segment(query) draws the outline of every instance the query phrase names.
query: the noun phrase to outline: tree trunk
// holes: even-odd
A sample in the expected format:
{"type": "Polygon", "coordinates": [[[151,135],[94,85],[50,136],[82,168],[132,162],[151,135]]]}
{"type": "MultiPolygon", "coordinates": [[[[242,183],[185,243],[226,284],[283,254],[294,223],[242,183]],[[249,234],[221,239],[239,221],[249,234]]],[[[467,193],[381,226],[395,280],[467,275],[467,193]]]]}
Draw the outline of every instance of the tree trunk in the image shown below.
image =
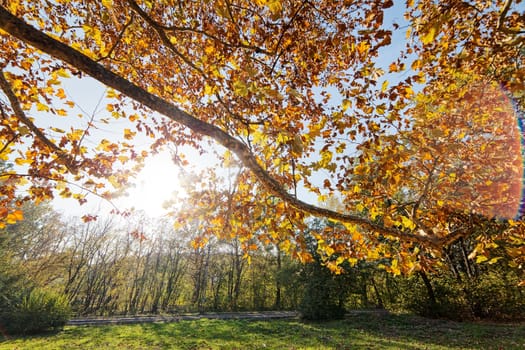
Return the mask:
{"type": "Polygon", "coordinates": [[[276,245],[277,249],[277,261],[276,282],[276,286],[275,303],[274,305],[275,309],[279,310],[282,308],[281,301],[281,283],[279,274],[281,270],[282,266],[281,253],[280,249],[278,245],[276,245]]]}
{"type": "Polygon", "coordinates": [[[419,274],[423,281],[427,290],[427,294],[430,302],[431,307],[434,308],[434,307],[437,303],[434,290],[430,281],[427,275],[424,271],[419,271],[419,274]]]}

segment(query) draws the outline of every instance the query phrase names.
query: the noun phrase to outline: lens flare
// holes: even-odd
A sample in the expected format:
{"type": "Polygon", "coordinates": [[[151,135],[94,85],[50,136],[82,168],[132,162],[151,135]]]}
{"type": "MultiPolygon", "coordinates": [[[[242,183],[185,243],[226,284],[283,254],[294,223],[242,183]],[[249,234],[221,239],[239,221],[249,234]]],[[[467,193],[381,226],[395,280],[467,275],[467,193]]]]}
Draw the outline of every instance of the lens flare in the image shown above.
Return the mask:
{"type": "Polygon", "coordinates": [[[494,144],[486,147],[494,147],[494,149],[487,149],[485,155],[491,162],[487,165],[493,170],[489,173],[494,178],[487,180],[495,184],[486,188],[491,193],[481,193],[482,196],[488,199],[486,208],[482,213],[490,217],[496,217],[502,219],[515,219],[521,217],[524,211],[524,156],[525,152],[524,129],[525,125],[523,117],[509,93],[499,86],[493,85],[480,97],[486,106],[484,110],[488,114],[494,144]]]}
{"type": "Polygon", "coordinates": [[[517,120],[519,131],[521,155],[522,159],[522,176],[520,184],[521,184],[520,192],[520,196],[519,207],[517,214],[515,215],[515,219],[519,219],[523,217],[525,213],[525,115],[519,112],[519,110],[516,105],[517,120]]]}
{"type": "Polygon", "coordinates": [[[457,212],[478,214],[489,218],[510,219],[518,217],[523,213],[524,183],[524,136],[525,124],[509,94],[494,82],[487,82],[480,78],[472,78],[463,83],[449,87],[431,122],[426,124],[427,129],[434,127],[432,123],[438,124],[441,134],[433,135],[427,143],[432,144],[433,149],[440,150],[440,162],[434,167],[439,170],[436,188],[440,201],[446,202],[450,209],[457,212]]]}

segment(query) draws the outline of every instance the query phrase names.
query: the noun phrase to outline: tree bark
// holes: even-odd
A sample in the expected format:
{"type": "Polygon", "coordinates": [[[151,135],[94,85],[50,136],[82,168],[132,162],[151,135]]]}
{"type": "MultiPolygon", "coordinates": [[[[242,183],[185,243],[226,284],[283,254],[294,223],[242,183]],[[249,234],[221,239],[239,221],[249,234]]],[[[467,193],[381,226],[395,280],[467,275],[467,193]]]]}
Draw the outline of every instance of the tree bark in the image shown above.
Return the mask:
{"type": "Polygon", "coordinates": [[[277,250],[277,264],[276,285],[276,291],[274,308],[278,310],[282,309],[281,300],[281,283],[280,274],[282,266],[281,255],[281,251],[279,245],[280,244],[276,244],[277,250]]]}
{"type": "Polygon", "coordinates": [[[427,290],[427,292],[431,306],[433,306],[437,304],[437,303],[434,290],[430,281],[427,275],[424,271],[419,271],[419,274],[422,279],[427,290]]]}

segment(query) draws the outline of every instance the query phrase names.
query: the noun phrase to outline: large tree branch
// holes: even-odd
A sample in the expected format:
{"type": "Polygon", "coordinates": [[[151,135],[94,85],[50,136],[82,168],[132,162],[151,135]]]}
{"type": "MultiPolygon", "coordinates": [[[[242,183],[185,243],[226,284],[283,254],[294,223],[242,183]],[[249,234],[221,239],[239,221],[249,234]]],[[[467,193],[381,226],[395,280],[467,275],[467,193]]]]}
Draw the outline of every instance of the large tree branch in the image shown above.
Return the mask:
{"type": "Polygon", "coordinates": [[[48,147],[57,154],[59,158],[72,174],[77,174],[77,169],[71,156],[59,147],[48,138],[44,134],[26,115],[22,108],[18,99],[12,89],[10,84],[6,79],[4,71],[0,69],[0,88],[6,95],[17,118],[32,131],[35,136],[48,147]]]}
{"type": "Polygon", "coordinates": [[[271,192],[297,209],[318,216],[322,216],[338,221],[355,224],[367,229],[404,240],[419,242],[429,246],[439,248],[442,239],[436,236],[422,235],[412,233],[392,227],[385,227],[365,218],[356,215],[339,213],[328,209],[315,206],[300,200],[287,192],[258,162],[247,146],[218,127],[198,119],[165,100],[150,93],[126,79],[120,76],[76,50],[36,29],[12,14],[0,5],[0,28],[11,35],[57,59],[61,60],[82,71],[104,84],[122,93],[130,98],[178,123],[182,124],[196,133],[210,137],[234,153],[239,158],[243,165],[250,169],[264,187],[271,192]]]}

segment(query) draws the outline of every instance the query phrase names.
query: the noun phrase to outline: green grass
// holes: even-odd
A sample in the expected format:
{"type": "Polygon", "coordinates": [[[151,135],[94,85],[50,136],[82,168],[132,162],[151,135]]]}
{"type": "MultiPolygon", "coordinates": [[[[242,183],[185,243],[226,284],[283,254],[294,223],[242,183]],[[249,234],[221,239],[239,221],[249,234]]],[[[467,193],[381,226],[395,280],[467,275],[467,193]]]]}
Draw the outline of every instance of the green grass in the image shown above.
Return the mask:
{"type": "Polygon", "coordinates": [[[59,333],[49,335],[6,339],[0,342],[0,349],[189,349],[406,349],[410,350],[417,349],[525,349],[525,325],[513,325],[478,323],[461,323],[439,320],[433,320],[407,315],[357,314],[349,317],[345,320],[321,323],[309,323],[291,320],[256,321],[236,320],[209,320],[185,321],[167,324],[163,323],[113,326],[67,327],[59,333]]]}

